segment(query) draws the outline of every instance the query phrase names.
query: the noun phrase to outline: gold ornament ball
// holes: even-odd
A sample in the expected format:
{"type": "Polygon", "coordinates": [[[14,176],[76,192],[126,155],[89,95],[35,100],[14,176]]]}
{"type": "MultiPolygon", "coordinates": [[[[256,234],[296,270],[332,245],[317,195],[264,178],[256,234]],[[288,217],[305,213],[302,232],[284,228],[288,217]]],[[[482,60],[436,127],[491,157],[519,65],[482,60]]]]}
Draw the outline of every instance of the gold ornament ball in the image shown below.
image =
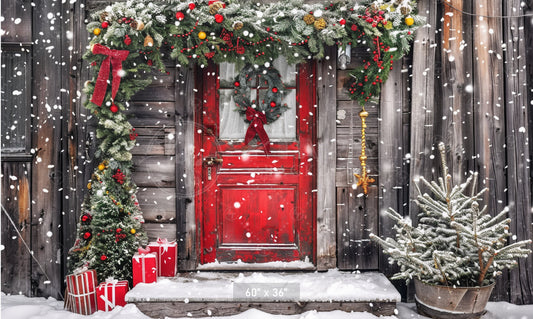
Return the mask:
{"type": "Polygon", "coordinates": [[[131,234],[135,234],[136,232],[136,230],[135,229],[131,229],[130,232],[131,234]]]}
{"type": "Polygon", "coordinates": [[[87,186],[88,189],[91,189],[92,185],[91,183],[88,183],[87,186]]]}
{"type": "Polygon", "coordinates": [[[99,164],[98,167],[99,170],[102,171],[105,169],[105,165],[103,164],[99,164]]]}
{"type": "Polygon", "coordinates": [[[101,29],[100,28],[96,28],[93,30],[93,34],[97,36],[101,33],[101,29]]]}
{"type": "Polygon", "coordinates": [[[414,18],[410,16],[409,16],[405,18],[405,24],[408,26],[412,26],[414,23],[414,18]]]}
{"type": "Polygon", "coordinates": [[[198,38],[202,40],[206,39],[207,35],[204,31],[200,31],[198,34],[198,38]]]}

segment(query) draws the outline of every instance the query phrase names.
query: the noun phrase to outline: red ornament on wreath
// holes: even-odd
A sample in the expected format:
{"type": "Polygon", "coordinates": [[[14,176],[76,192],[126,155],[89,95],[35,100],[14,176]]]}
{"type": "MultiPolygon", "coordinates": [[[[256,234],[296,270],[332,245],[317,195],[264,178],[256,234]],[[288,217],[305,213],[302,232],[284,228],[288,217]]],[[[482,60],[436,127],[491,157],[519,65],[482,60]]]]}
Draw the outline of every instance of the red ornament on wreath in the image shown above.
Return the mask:
{"type": "Polygon", "coordinates": [[[113,103],[110,107],[111,112],[113,113],[117,113],[119,109],[118,106],[117,106],[114,104],[113,103]]]}
{"type": "Polygon", "coordinates": [[[107,258],[107,256],[105,255],[101,255],[100,259],[103,261],[105,261],[107,258]]]}
{"type": "Polygon", "coordinates": [[[240,87],[240,82],[236,81],[234,83],[235,88],[236,87],[240,87]]]}
{"type": "Polygon", "coordinates": [[[175,16],[177,17],[175,18],[179,21],[182,21],[185,17],[185,15],[181,12],[177,12],[175,16]]]}
{"type": "Polygon", "coordinates": [[[83,234],[83,238],[87,240],[91,238],[92,234],[90,232],[86,232],[83,234]]]}
{"type": "Polygon", "coordinates": [[[190,11],[191,9],[191,11],[195,9],[196,6],[195,3],[189,3],[189,6],[188,4],[190,11]]]}
{"type": "Polygon", "coordinates": [[[340,25],[345,25],[346,24],[346,20],[345,19],[341,19],[339,22],[340,25]]]}
{"type": "Polygon", "coordinates": [[[124,43],[129,46],[132,42],[131,37],[130,39],[129,35],[125,35],[124,43]]]}
{"type": "Polygon", "coordinates": [[[273,87],[272,90],[273,93],[277,93],[278,92],[278,88],[277,87],[273,87]]]}
{"type": "Polygon", "coordinates": [[[215,21],[218,23],[222,23],[224,20],[224,16],[220,14],[215,14],[215,21]]]}
{"type": "Polygon", "coordinates": [[[101,27],[105,29],[108,28],[109,24],[109,22],[107,21],[103,21],[101,25],[101,27]]]}
{"type": "Polygon", "coordinates": [[[272,107],[276,107],[276,102],[272,101],[270,103],[271,108],[272,107]]]}

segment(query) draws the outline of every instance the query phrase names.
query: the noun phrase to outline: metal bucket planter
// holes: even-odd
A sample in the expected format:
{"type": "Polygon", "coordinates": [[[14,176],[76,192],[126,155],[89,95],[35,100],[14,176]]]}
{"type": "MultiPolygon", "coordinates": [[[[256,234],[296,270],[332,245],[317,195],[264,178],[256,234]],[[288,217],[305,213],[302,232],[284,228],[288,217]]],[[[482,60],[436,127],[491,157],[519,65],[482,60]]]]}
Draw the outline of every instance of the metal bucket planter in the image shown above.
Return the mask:
{"type": "Polygon", "coordinates": [[[418,312],[423,315],[433,318],[444,319],[469,319],[480,318],[486,312],[485,308],[495,284],[481,287],[452,287],[427,284],[415,279],[415,296],[418,312]]]}

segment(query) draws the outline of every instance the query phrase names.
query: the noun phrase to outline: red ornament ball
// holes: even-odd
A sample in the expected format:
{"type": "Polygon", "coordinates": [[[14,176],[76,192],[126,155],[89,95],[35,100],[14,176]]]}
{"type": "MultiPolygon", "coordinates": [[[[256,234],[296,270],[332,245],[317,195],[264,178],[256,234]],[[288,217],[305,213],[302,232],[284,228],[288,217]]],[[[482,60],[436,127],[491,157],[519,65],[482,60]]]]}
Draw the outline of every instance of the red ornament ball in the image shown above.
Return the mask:
{"type": "Polygon", "coordinates": [[[345,25],[346,24],[346,20],[345,19],[341,19],[339,22],[340,25],[345,25]]]}
{"type": "Polygon", "coordinates": [[[224,20],[224,16],[220,14],[215,14],[215,21],[218,23],[222,23],[224,20]]]}
{"type": "Polygon", "coordinates": [[[113,113],[117,113],[119,109],[115,104],[112,104],[110,107],[111,112],[113,113]]]}
{"type": "Polygon", "coordinates": [[[176,15],[176,19],[179,21],[183,20],[185,17],[185,15],[181,12],[177,12],[176,15]]]}
{"type": "Polygon", "coordinates": [[[194,8],[196,7],[195,3],[189,3],[189,5],[188,5],[190,10],[196,9],[194,8]]]}
{"type": "Polygon", "coordinates": [[[354,23],[351,27],[352,32],[353,31],[357,31],[358,29],[357,25],[355,24],[354,23]]]}
{"type": "Polygon", "coordinates": [[[123,230],[121,228],[117,228],[116,231],[118,233],[119,233],[123,230]]]}
{"type": "Polygon", "coordinates": [[[91,237],[91,233],[89,232],[85,232],[83,236],[84,239],[89,239],[91,237]]]}
{"type": "Polygon", "coordinates": [[[101,25],[101,27],[105,29],[106,28],[108,28],[109,24],[109,22],[107,21],[103,21],[101,25]]]}
{"type": "Polygon", "coordinates": [[[273,87],[272,90],[273,93],[277,93],[278,92],[278,88],[277,87],[273,87]]]}
{"type": "Polygon", "coordinates": [[[270,103],[271,108],[272,107],[276,107],[276,103],[273,101],[271,102],[270,103]]]}
{"type": "Polygon", "coordinates": [[[235,87],[240,87],[240,82],[236,81],[234,84],[235,87]]]}
{"type": "Polygon", "coordinates": [[[105,255],[101,255],[100,259],[103,261],[105,261],[107,258],[107,256],[105,255]]]}
{"type": "Polygon", "coordinates": [[[126,45],[130,45],[132,42],[131,37],[130,39],[129,35],[126,35],[124,41],[124,42],[126,45]]]}

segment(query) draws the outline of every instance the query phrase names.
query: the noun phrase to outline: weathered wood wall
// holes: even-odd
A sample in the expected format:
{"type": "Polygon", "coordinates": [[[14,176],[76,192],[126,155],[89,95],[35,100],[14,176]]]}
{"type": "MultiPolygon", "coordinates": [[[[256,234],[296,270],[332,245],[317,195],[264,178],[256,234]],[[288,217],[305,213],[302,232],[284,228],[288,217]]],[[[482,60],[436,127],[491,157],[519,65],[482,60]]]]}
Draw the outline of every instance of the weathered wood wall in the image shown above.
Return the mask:
{"type": "MultiPolygon", "coordinates": [[[[493,214],[509,205],[513,231],[518,239],[533,238],[532,210],[533,173],[530,168],[533,146],[529,141],[533,138],[533,27],[527,17],[499,18],[533,12],[533,1],[489,0],[482,7],[470,1],[452,0],[445,3],[419,0],[419,12],[426,16],[428,25],[418,30],[411,55],[398,64],[385,85],[379,102],[368,104],[367,154],[370,173],[376,179],[367,198],[351,186],[356,183],[353,173],[358,172],[360,148],[360,106],[350,100],[344,87],[348,74],[367,55],[364,50],[355,50],[347,70],[338,69],[335,61],[321,61],[318,66],[319,117],[318,140],[321,165],[328,165],[332,153],[336,159],[336,166],[318,172],[319,192],[328,196],[318,200],[317,218],[324,227],[317,231],[318,268],[378,270],[391,275],[395,270],[368,237],[370,232],[391,236],[391,222],[380,215],[388,206],[416,220],[417,208],[409,200],[417,195],[413,182],[418,176],[435,177],[439,172],[435,146],[441,140],[447,143],[454,178],[458,181],[470,170],[479,170],[483,184],[491,189],[486,198],[493,214]]],[[[85,187],[94,166],[94,123],[83,107],[83,83],[89,78],[88,66],[80,60],[89,40],[83,19],[89,10],[109,4],[114,1],[89,0],[64,3],[46,1],[26,12],[20,10],[31,5],[29,0],[8,1],[2,0],[2,15],[22,18],[23,24],[4,22],[3,50],[6,42],[21,43],[31,51],[33,112],[31,144],[24,157],[2,157],[2,205],[21,231],[22,237],[14,239],[14,228],[2,217],[2,290],[58,297],[65,272],[66,252],[72,245],[85,187]],[[33,261],[20,239],[25,239],[50,280],[50,285],[39,265],[33,261]],[[23,252],[27,255],[7,265],[5,256],[23,252]]],[[[133,125],[137,128],[139,148],[134,149],[135,181],[140,186],[139,196],[149,235],[179,240],[179,269],[192,270],[196,265],[196,238],[193,199],[192,153],[195,69],[178,68],[170,62],[167,74],[154,74],[155,84],[136,96],[130,107],[133,125]]],[[[518,268],[503,274],[492,299],[533,304],[533,256],[520,261],[518,268]]],[[[405,296],[410,293],[398,284],[405,296]]]]}
{"type": "MultiPolygon", "coordinates": [[[[432,177],[439,172],[438,164],[428,156],[434,154],[438,141],[444,141],[447,145],[449,161],[454,160],[451,169],[455,182],[460,182],[471,169],[480,172],[481,186],[490,188],[485,198],[492,214],[499,213],[505,206],[510,208],[509,216],[513,221],[511,227],[518,240],[532,238],[531,225],[531,178],[530,161],[532,156],[528,139],[532,127],[527,125],[532,113],[528,89],[531,85],[532,78],[527,76],[533,62],[523,58],[532,52],[526,50],[525,24],[529,24],[524,8],[519,1],[487,1],[482,5],[476,5],[469,1],[453,0],[442,4],[426,1],[419,1],[419,11],[427,15],[429,26],[418,31],[413,51],[411,115],[411,160],[410,179],[420,176],[432,177]]],[[[492,296],[493,300],[509,300],[515,303],[533,303],[533,263],[531,255],[528,259],[520,259],[518,268],[505,273],[499,281],[492,296]]],[[[411,219],[416,220],[417,207],[409,203],[411,219]]],[[[411,197],[416,195],[415,187],[411,187],[411,197]]]]}

